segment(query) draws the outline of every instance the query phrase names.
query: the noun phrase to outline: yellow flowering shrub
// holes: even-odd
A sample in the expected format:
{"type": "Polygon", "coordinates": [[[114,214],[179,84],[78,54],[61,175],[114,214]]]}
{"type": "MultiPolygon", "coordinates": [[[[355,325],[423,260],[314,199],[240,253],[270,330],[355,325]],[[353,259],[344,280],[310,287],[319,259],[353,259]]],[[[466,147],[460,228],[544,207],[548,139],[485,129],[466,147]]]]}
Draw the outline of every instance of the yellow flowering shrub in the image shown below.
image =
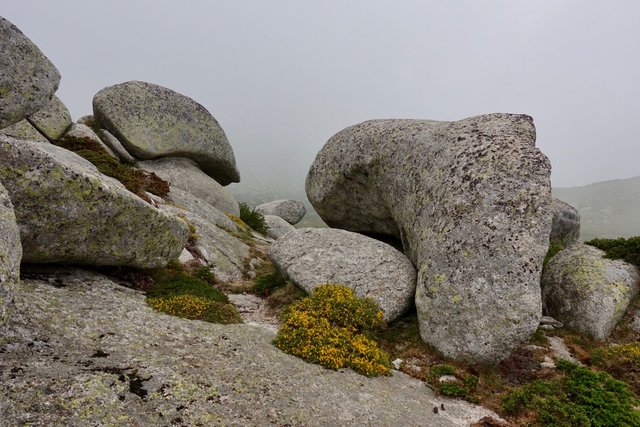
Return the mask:
{"type": "Polygon", "coordinates": [[[373,301],[356,297],[353,291],[344,285],[326,284],[317,287],[310,296],[295,303],[289,308],[284,317],[284,321],[274,341],[275,346],[288,353],[330,369],[349,368],[366,376],[388,375],[390,364],[388,355],[378,347],[376,342],[364,335],[373,330],[384,327],[385,323],[382,314],[373,301]]]}
{"type": "Polygon", "coordinates": [[[241,319],[237,311],[233,305],[227,304],[203,297],[189,294],[178,294],[169,296],[147,298],[148,304],[155,309],[171,315],[177,316],[189,319],[201,320],[216,323],[226,324],[235,323],[241,323],[241,319]]]}
{"type": "Polygon", "coordinates": [[[591,362],[595,365],[605,370],[615,377],[627,383],[635,393],[640,394],[640,343],[636,341],[617,345],[611,345],[596,349],[591,356],[591,362]]]}

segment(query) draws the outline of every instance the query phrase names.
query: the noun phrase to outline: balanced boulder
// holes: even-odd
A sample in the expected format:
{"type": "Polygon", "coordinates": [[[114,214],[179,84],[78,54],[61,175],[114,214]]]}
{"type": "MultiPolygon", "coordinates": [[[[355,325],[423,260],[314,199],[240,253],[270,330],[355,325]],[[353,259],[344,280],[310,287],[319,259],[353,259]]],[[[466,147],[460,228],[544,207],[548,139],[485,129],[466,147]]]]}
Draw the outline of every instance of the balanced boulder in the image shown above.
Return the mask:
{"type": "Polygon", "coordinates": [[[552,226],[550,238],[550,242],[560,244],[565,247],[577,242],[578,242],[580,235],[580,216],[577,209],[565,202],[554,197],[551,207],[552,215],[552,226]]]}
{"type": "Polygon", "coordinates": [[[36,129],[50,140],[55,141],[62,137],[66,131],[72,124],[71,116],[67,108],[61,100],[54,95],[50,102],[44,108],[26,118],[36,129]]]}
{"type": "Polygon", "coordinates": [[[49,61],[36,45],[31,42],[17,27],[4,18],[0,16],[0,129],[11,125],[35,113],[47,105],[58,87],[60,80],[60,74],[53,64],[49,61]]]}
{"type": "Polygon", "coordinates": [[[357,296],[371,298],[381,309],[387,321],[395,320],[407,310],[413,303],[416,281],[416,273],[412,264],[403,254],[387,244],[360,234],[338,229],[322,228],[307,228],[289,232],[271,245],[269,256],[279,270],[299,287],[310,293],[318,284],[335,283],[343,284],[353,289],[357,296]]]}
{"type": "Polygon", "coordinates": [[[223,185],[239,181],[240,177],[236,165],[233,151],[222,128],[214,117],[204,107],[188,97],[161,86],[139,81],[130,81],[102,89],[95,96],[93,100],[94,115],[102,127],[112,133],[134,157],[141,159],[151,159],[159,157],[187,157],[195,161],[203,171],[223,185]]]}
{"type": "Polygon", "coordinates": [[[549,262],[542,278],[542,293],[544,310],[546,314],[559,320],[568,326],[597,339],[605,339],[610,333],[624,314],[632,299],[638,293],[640,277],[637,267],[623,261],[607,259],[603,250],[584,244],[574,244],[556,254],[549,262]]]}
{"type": "Polygon", "coordinates": [[[328,225],[368,234],[393,236],[401,240],[405,252],[418,270],[416,298],[421,337],[448,357],[474,363],[495,363],[506,357],[537,329],[541,315],[540,278],[543,260],[548,248],[551,223],[550,207],[551,197],[549,160],[535,147],[535,128],[529,115],[491,114],[452,122],[421,120],[373,120],[350,127],[333,136],[318,154],[308,173],[306,184],[308,198],[321,217],[328,225]]]}
{"type": "Polygon", "coordinates": [[[53,145],[19,140],[0,135],[0,156],[3,160],[3,166],[0,170],[0,180],[6,188],[13,202],[23,249],[23,261],[33,263],[70,263],[100,265],[119,265],[147,268],[163,266],[170,261],[178,258],[187,241],[188,229],[184,221],[161,212],[130,192],[119,182],[112,178],[100,174],[92,164],[74,153],[53,145]]]}
{"type": "Polygon", "coordinates": [[[278,216],[272,215],[264,215],[265,222],[268,227],[267,232],[267,236],[273,239],[278,239],[289,232],[295,230],[295,227],[282,218],[278,216]]]}
{"type": "Polygon", "coordinates": [[[176,187],[188,192],[197,197],[205,201],[214,207],[224,212],[230,213],[236,216],[240,214],[238,203],[232,195],[225,190],[223,186],[200,170],[195,162],[187,158],[177,157],[168,157],[160,159],[144,161],[138,162],[138,167],[153,173],[169,183],[171,187],[176,187]]]}
{"type": "Polygon", "coordinates": [[[290,224],[294,225],[301,221],[306,213],[306,209],[303,203],[295,200],[278,200],[266,203],[257,206],[255,210],[265,215],[273,215],[281,217],[290,224]]]}
{"type": "Polygon", "coordinates": [[[8,320],[15,295],[20,282],[20,264],[22,256],[22,251],[18,227],[16,221],[13,205],[5,188],[0,183],[0,327],[8,320]]]}

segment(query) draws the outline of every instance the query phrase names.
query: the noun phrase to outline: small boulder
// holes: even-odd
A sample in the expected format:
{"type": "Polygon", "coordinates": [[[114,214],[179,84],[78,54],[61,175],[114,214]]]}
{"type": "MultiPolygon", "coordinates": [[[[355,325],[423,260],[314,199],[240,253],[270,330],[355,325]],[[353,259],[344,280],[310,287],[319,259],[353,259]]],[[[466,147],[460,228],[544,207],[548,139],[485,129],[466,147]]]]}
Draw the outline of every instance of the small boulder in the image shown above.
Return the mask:
{"type": "Polygon", "coordinates": [[[273,215],[281,217],[290,224],[294,225],[301,221],[306,213],[306,209],[303,203],[295,200],[278,200],[266,203],[257,206],[255,210],[265,215],[273,215]]]}
{"type": "Polygon", "coordinates": [[[276,240],[283,236],[289,232],[295,230],[295,227],[282,218],[278,216],[272,215],[264,215],[265,222],[268,226],[267,235],[269,237],[276,240]]]}
{"type": "Polygon", "coordinates": [[[46,137],[39,132],[30,122],[25,119],[5,128],[0,129],[0,134],[6,135],[17,139],[33,141],[40,142],[49,142],[46,137]]]}
{"type": "Polygon", "coordinates": [[[33,42],[29,39],[12,23],[0,16],[0,128],[4,128],[20,121],[42,109],[48,104],[58,87],[60,80],[60,74],[55,67],[33,42]]]}
{"type": "Polygon", "coordinates": [[[169,183],[170,186],[182,189],[203,200],[221,211],[230,213],[236,216],[240,215],[239,206],[235,198],[216,181],[201,171],[195,162],[187,158],[175,157],[166,157],[155,160],[141,161],[137,163],[138,167],[153,173],[169,183]]]}
{"type": "Polygon", "coordinates": [[[188,97],[161,86],[139,81],[130,81],[102,89],[95,96],[93,100],[94,115],[100,124],[117,138],[134,157],[141,159],[151,159],[159,157],[186,157],[195,161],[204,172],[223,185],[239,181],[240,177],[236,166],[234,153],[223,130],[215,118],[204,107],[188,97]]]}
{"type": "Polygon", "coordinates": [[[544,312],[568,326],[599,340],[605,339],[610,333],[624,314],[631,300],[638,293],[640,276],[636,267],[620,260],[606,259],[604,251],[585,244],[575,244],[561,251],[550,260],[542,278],[542,295],[544,312]]]}
{"type": "Polygon", "coordinates": [[[562,244],[565,247],[570,245],[579,241],[580,233],[580,216],[577,209],[565,202],[554,197],[551,205],[552,217],[552,226],[550,238],[550,241],[562,244]]]}
{"type": "Polygon", "coordinates": [[[19,233],[18,226],[16,222],[13,205],[5,188],[0,183],[0,327],[8,320],[13,302],[14,297],[17,291],[20,281],[20,264],[22,256],[22,250],[19,233]]]}
{"type": "Polygon", "coordinates": [[[269,256],[279,270],[301,288],[310,293],[318,284],[333,283],[343,284],[353,289],[357,296],[370,298],[378,304],[387,321],[394,321],[412,305],[415,291],[416,273],[412,264],[403,254],[387,244],[360,234],[342,230],[326,228],[308,228],[296,230],[286,234],[271,245],[269,256]]]}
{"type": "Polygon", "coordinates": [[[111,133],[104,129],[98,129],[97,134],[102,141],[122,162],[130,164],[134,164],[136,161],[128,152],[122,145],[118,139],[114,137],[111,133]]]}
{"type": "Polygon", "coordinates": [[[161,212],[130,192],[119,182],[98,172],[94,165],[74,153],[51,144],[43,144],[0,136],[0,155],[4,167],[0,169],[0,180],[6,188],[13,202],[23,249],[23,261],[33,263],[68,263],[98,265],[118,265],[146,268],[160,267],[177,258],[187,242],[188,228],[184,221],[161,212]]]}
{"type": "Polygon", "coordinates": [[[36,129],[50,140],[53,141],[57,140],[63,136],[72,123],[71,117],[67,108],[64,104],[58,97],[54,95],[50,102],[44,108],[26,118],[36,129]]]}

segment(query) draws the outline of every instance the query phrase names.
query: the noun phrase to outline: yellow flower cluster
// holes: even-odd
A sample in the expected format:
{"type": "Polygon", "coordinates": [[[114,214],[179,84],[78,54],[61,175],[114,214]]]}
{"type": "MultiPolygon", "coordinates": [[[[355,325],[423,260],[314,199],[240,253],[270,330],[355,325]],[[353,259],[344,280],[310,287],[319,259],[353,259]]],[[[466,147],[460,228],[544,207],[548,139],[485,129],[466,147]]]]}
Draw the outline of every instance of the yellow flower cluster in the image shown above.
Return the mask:
{"type": "Polygon", "coordinates": [[[640,342],[631,342],[626,344],[616,345],[612,345],[595,351],[592,357],[596,363],[603,365],[617,365],[629,362],[640,366],[640,342]]]}
{"type": "Polygon", "coordinates": [[[371,300],[357,298],[351,289],[343,285],[327,284],[316,288],[311,296],[292,305],[278,334],[274,340],[274,345],[286,352],[330,369],[348,367],[367,376],[389,375],[389,356],[377,346],[376,342],[366,337],[363,333],[384,326],[382,313],[371,300]]]}
{"type": "Polygon", "coordinates": [[[232,306],[209,299],[188,294],[180,294],[163,297],[148,298],[147,301],[150,306],[159,311],[172,315],[189,319],[201,320],[216,323],[239,323],[240,321],[232,306]]]}

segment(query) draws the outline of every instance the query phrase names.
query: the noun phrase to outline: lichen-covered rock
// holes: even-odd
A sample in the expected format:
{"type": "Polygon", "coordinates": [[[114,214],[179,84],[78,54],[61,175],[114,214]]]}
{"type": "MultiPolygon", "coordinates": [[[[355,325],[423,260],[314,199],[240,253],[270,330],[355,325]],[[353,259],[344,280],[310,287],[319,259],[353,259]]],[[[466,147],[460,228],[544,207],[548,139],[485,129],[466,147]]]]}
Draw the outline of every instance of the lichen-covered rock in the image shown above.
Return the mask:
{"type": "Polygon", "coordinates": [[[167,215],[154,208],[126,189],[120,182],[100,174],[92,164],[72,152],[50,144],[43,144],[0,136],[0,180],[5,186],[13,201],[23,249],[23,261],[33,263],[70,263],[100,265],[122,265],[145,268],[162,266],[179,256],[188,239],[188,229],[184,221],[167,215]]]}
{"type": "Polygon", "coordinates": [[[6,135],[15,138],[25,140],[41,142],[49,142],[46,137],[39,132],[30,122],[25,119],[3,129],[0,129],[0,134],[6,135]]]}
{"type": "Polygon", "coordinates": [[[14,298],[20,282],[20,264],[22,256],[22,250],[18,228],[14,212],[13,205],[5,188],[0,183],[0,326],[2,326],[9,318],[13,303],[14,298]]]}
{"type": "Polygon", "coordinates": [[[31,42],[17,27],[4,18],[0,16],[0,129],[11,125],[35,113],[47,105],[59,86],[60,74],[53,64],[49,61],[36,45],[31,42]]]}
{"type": "Polygon", "coordinates": [[[328,283],[343,284],[353,289],[357,296],[372,298],[381,309],[387,321],[393,321],[405,312],[412,304],[415,292],[416,273],[412,264],[401,252],[386,244],[360,234],[342,230],[326,228],[308,228],[297,230],[286,234],[271,245],[269,256],[279,270],[299,287],[310,293],[317,285],[328,283]]]}
{"type": "Polygon", "coordinates": [[[40,426],[199,426],[343,426],[388,425],[449,427],[467,425],[485,416],[498,416],[490,411],[462,400],[438,396],[420,381],[396,371],[392,377],[366,378],[349,370],[336,372],[309,363],[280,351],[271,344],[274,334],[263,328],[247,325],[220,325],[174,317],[155,311],[146,304],[144,294],[119,285],[117,281],[99,274],[78,270],[67,270],[49,274],[39,272],[25,279],[10,324],[0,330],[0,355],[0,418],[3,426],[35,425],[40,426]],[[441,404],[447,409],[435,415],[432,408],[441,404]]]}
{"type": "Polygon", "coordinates": [[[136,161],[128,152],[122,145],[118,139],[105,129],[98,129],[97,134],[104,144],[123,162],[131,164],[134,164],[136,161]]]}
{"type": "Polygon", "coordinates": [[[66,138],[81,141],[90,141],[100,146],[108,154],[115,159],[118,159],[118,157],[100,138],[93,130],[93,129],[86,125],[78,123],[73,123],[68,130],[60,140],[68,139],[66,138]]]}
{"type": "Polygon", "coordinates": [[[255,210],[265,215],[273,215],[278,216],[286,220],[290,224],[294,225],[301,221],[306,213],[306,209],[303,203],[295,200],[278,200],[266,203],[257,206],[255,210]]]}
{"type": "Polygon", "coordinates": [[[284,235],[289,232],[295,230],[295,227],[282,218],[278,216],[272,215],[264,215],[264,220],[268,227],[267,236],[271,238],[276,240],[284,235]]]}
{"type": "Polygon", "coordinates": [[[158,85],[137,81],[130,81],[102,89],[95,96],[93,100],[94,115],[101,125],[120,140],[130,154],[139,159],[151,159],[159,157],[187,157],[195,161],[204,172],[223,185],[239,181],[240,177],[236,165],[233,151],[222,128],[214,117],[201,105],[190,98],[158,85]]]}
{"type": "Polygon", "coordinates": [[[37,112],[27,117],[28,120],[36,129],[50,140],[55,141],[62,137],[72,123],[71,117],[67,108],[64,104],[58,97],[54,95],[48,104],[37,112]]]}
{"type": "Polygon", "coordinates": [[[561,251],[551,259],[545,270],[542,280],[542,289],[543,305],[545,313],[561,321],[567,326],[601,340],[607,337],[624,314],[631,300],[638,293],[640,277],[637,267],[619,260],[606,259],[604,251],[584,244],[575,244],[561,251]]]}
{"type": "Polygon", "coordinates": [[[554,197],[551,207],[552,215],[552,226],[550,238],[550,241],[559,243],[566,247],[574,243],[578,242],[580,235],[580,216],[577,209],[565,202],[554,197]]]}
{"type": "Polygon", "coordinates": [[[137,163],[138,167],[153,173],[169,183],[171,187],[176,187],[188,192],[220,210],[238,216],[240,214],[238,202],[235,199],[223,186],[200,170],[195,162],[187,158],[173,157],[160,158],[162,159],[143,161],[137,163]]]}
{"type": "Polygon", "coordinates": [[[361,232],[394,236],[401,239],[405,252],[418,270],[416,301],[422,338],[449,357],[473,363],[494,363],[506,357],[536,330],[541,316],[540,279],[543,259],[548,249],[551,221],[550,163],[535,146],[535,128],[529,116],[508,114],[490,114],[452,122],[420,120],[378,120],[365,122],[346,129],[333,136],[318,154],[307,176],[306,187],[308,198],[323,220],[330,226],[361,232]]]}

